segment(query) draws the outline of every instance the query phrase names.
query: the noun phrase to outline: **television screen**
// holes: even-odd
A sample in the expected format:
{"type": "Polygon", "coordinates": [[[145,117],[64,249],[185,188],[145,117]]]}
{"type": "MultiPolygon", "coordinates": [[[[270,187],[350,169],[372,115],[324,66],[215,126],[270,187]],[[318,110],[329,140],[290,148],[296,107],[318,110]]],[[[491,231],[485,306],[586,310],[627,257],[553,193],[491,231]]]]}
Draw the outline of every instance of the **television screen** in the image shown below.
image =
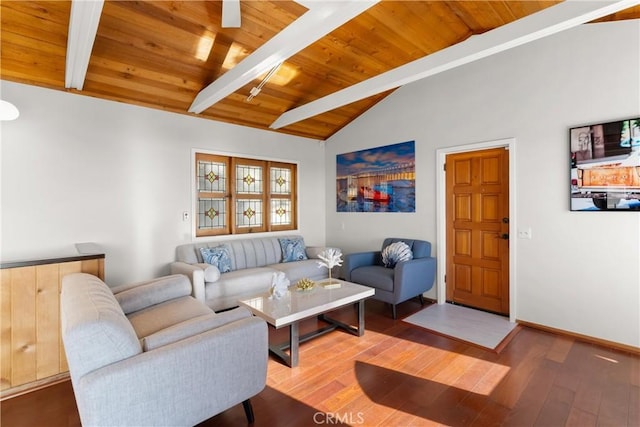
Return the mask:
{"type": "Polygon", "coordinates": [[[570,186],[571,190],[570,207],[571,211],[640,211],[640,117],[618,121],[574,127],[570,129],[570,144],[571,166],[570,186]]]}

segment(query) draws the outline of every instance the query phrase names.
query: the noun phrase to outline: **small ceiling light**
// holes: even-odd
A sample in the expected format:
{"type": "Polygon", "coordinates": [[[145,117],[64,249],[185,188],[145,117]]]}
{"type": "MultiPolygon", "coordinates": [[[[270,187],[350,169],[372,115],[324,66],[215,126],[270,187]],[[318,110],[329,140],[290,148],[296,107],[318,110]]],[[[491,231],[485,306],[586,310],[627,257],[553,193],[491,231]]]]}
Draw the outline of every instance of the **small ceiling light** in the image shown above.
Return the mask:
{"type": "Polygon", "coordinates": [[[9,102],[8,101],[0,100],[0,121],[8,121],[17,119],[19,116],[19,111],[16,106],[9,102]]]}

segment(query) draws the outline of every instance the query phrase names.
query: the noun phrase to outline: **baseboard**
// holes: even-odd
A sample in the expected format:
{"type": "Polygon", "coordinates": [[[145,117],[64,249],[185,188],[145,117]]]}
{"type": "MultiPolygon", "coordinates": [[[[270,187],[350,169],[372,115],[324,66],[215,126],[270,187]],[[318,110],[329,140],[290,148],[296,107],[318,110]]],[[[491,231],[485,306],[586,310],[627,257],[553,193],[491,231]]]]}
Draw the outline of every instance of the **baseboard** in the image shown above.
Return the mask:
{"type": "Polygon", "coordinates": [[[630,353],[636,355],[640,355],[640,348],[628,345],[580,334],[560,329],[550,327],[517,319],[516,322],[520,325],[556,334],[570,337],[582,341],[630,353]]]}
{"type": "Polygon", "coordinates": [[[4,390],[3,389],[0,395],[0,401],[20,396],[27,393],[31,392],[66,381],[70,380],[70,376],[68,372],[64,372],[41,380],[39,380],[4,390]]]}

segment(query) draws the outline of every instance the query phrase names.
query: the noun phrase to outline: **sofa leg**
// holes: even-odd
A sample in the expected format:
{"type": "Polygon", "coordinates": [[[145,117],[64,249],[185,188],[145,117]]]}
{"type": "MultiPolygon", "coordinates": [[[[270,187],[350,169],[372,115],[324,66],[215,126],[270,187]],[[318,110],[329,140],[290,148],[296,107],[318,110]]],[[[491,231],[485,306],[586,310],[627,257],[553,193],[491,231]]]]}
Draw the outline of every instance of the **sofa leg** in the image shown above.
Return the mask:
{"type": "Polygon", "coordinates": [[[242,402],[246,417],[249,424],[253,424],[254,422],[254,416],[253,409],[251,404],[250,399],[248,399],[242,402]]]}
{"type": "Polygon", "coordinates": [[[397,319],[397,315],[396,306],[395,304],[391,304],[392,313],[392,317],[394,320],[397,319]]]}
{"type": "Polygon", "coordinates": [[[421,305],[424,306],[424,298],[422,294],[419,294],[419,297],[418,295],[421,305]]]}

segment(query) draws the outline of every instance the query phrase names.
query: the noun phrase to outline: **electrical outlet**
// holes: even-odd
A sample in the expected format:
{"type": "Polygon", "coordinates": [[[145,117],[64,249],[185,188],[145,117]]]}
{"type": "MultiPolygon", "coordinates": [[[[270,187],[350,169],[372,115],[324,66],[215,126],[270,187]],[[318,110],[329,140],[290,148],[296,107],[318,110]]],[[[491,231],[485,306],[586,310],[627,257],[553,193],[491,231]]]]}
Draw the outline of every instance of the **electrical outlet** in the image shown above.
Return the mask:
{"type": "Polygon", "coordinates": [[[189,213],[188,211],[184,211],[182,214],[182,217],[183,221],[188,221],[189,219],[189,213]]]}

